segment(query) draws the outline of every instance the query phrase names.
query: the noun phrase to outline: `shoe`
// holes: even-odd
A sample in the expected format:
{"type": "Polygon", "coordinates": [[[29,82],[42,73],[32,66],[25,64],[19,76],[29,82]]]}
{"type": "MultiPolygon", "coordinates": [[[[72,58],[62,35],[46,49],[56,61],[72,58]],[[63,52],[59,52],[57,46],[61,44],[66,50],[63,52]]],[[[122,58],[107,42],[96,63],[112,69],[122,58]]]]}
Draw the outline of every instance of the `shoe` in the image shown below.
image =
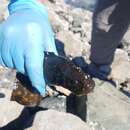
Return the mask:
{"type": "Polygon", "coordinates": [[[98,78],[102,80],[109,80],[108,77],[110,75],[111,69],[110,65],[97,65],[93,63],[90,63],[87,67],[86,72],[92,77],[98,78]]]}

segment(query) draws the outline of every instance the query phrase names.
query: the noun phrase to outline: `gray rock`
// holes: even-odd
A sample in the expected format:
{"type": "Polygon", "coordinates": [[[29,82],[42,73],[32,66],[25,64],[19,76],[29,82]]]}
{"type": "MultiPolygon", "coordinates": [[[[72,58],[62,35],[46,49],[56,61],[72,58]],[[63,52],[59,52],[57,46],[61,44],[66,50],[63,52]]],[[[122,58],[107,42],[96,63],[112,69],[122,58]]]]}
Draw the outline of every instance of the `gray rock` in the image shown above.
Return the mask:
{"type": "Polygon", "coordinates": [[[76,7],[85,8],[85,9],[94,10],[97,0],[86,0],[88,1],[84,0],[65,0],[66,2],[67,3],[72,5],[76,7]]]}
{"type": "Polygon", "coordinates": [[[64,48],[66,55],[71,55],[72,57],[81,56],[82,54],[82,50],[83,44],[78,38],[74,36],[72,32],[68,31],[62,31],[57,34],[57,39],[58,39],[64,44],[64,48]]]}
{"type": "Polygon", "coordinates": [[[56,111],[48,110],[49,111],[42,112],[38,112],[36,116],[35,117],[33,124],[33,126],[25,130],[89,130],[88,126],[78,118],[70,114],[61,113],[56,111]]]}
{"type": "Polygon", "coordinates": [[[1,93],[5,94],[5,96],[4,98],[0,98],[0,107],[1,105],[0,114],[0,129],[3,130],[24,130],[22,129],[31,130],[70,130],[90,130],[87,125],[87,124],[82,121],[77,117],[71,114],[69,114],[52,110],[48,110],[46,112],[44,109],[38,108],[25,108],[22,106],[14,102],[9,101],[11,94],[12,91],[5,89],[0,89],[1,93]]]}
{"type": "Polygon", "coordinates": [[[114,80],[119,82],[119,84],[123,82],[128,81],[126,80],[130,78],[130,71],[127,70],[130,70],[130,62],[129,57],[127,53],[127,52],[124,51],[120,49],[117,49],[116,54],[115,52],[115,57],[112,65],[112,69],[111,76],[114,80]]]}
{"type": "Polygon", "coordinates": [[[64,30],[68,30],[69,26],[69,23],[65,21],[65,20],[60,18],[59,15],[52,10],[53,11],[49,10],[49,15],[50,21],[52,25],[54,32],[57,33],[60,31],[64,30]],[[55,20],[54,18],[55,16],[55,20]]]}
{"type": "Polygon", "coordinates": [[[1,0],[0,3],[0,22],[2,22],[7,18],[8,14],[7,8],[8,2],[7,0],[1,0]]]}
{"type": "Polygon", "coordinates": [[[69,26],[69,20],[68,22],[69,16],[67,15],[68,13],[68,7],[65,5],[63,0],[57,0],[59,1],[55,0],[57,1],[54,3],[50,3],[52,2],[45,1],[45,4],[48,10],[50,22],[52,25],[54,32],[56,33],[62,30],[68,30],[69,26]]]}
{"type": "Polygon", "coordinates": [[[0,67],[0,88],[4,88],[13,89],[15,84],[15,79],[16,71],[14,70],[9,69],[5,68],[4,69],[1,65],[0,67]]]}
{"type": "Polygon", "coordinates": [[[10,101],[11,93],[13,91],[6,89],[0,88],[0,92],[4,94],[4,97],[2,98],[0,98],[0,128],[6,125],[17,118],[21,112],[23,108],[24,107],[14,102],[12,102],[10,101]]]}
{"type": "MultiPolygon", "coordinates": [[[[88,96],[88,121],[92,122],[91,121],[99,123],[97,124],[101,124],[101,126],[107,130],[129,130],[130,128],[130,123],[129,125],[130,119],[130,101],[128,97],[121,92],[117,90],[114,86],[109,83],[105,82],[97,82],[96,80],[96,86],[94,92],[89,95],[88,96]]],[[[99,129],[102,130],[104,129],[99,129]]]]}
{"type": "Polygon", "coordinates": [[[128,52],[130,58],[130,29],[128,29],[128,30],[124,36],[122,41],[123,49],[127,52],[128,52]]]}
{"type": "Polygon", "coordinates": [[[127,46],[130,45],[130,29],[128,29],[128,30],[124,36],[123,38],[125,43],[127,43],[127,46]]]}
{"type": "Polygon", "coordinates": [[[70,14],[73,18],[73,21],[71,25],[70,23],[69,30],[71,30],[74,34],[74,36],[77,32],[78,34],[79,32],[80,36],[81,41],[85,42],[89,42],[91,39],[91,31],[92,27],[91,29],[92,23],[92,13],[88,11],[82,9],[76,8],[74,9],[73,9],[69,12],[69,16],[70,14]]]}
{"type": "Polygon", "coordinates": [[[43,108],[45,108],[59,111],[60,112],[66,112],[66,97],[64,96],[52,96],[54,97],[50,97],[45,99],[41,102],[39,106],[43,108]]]}

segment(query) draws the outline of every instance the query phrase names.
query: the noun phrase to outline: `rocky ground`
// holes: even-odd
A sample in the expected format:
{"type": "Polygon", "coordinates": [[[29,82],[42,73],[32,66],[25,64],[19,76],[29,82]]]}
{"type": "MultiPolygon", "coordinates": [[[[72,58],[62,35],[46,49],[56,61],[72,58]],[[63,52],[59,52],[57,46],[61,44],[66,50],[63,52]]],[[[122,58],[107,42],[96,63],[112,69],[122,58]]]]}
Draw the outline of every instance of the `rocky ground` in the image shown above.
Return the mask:
{"type": "MultiPolygon", "coordinates": [[[[17,104],[18,103],[10,102],[9,100],[12,89],[15,85],[14,83],[15,79],[15,72],[1,67],[0,70],[0,104],[1,108],[0,113],[0,130],[37,130],[43,130],[66,130],[89,130],[89,128],[92,130],[130,130],[130,72],[130,34],[130,30],[128,30],[122,41],[122,45],[117,49],[112,67],[111,77],[112,77],[114,82],[106,82],[95,79],[96,86],[94,92],[88,95],[88,97],[77,97],[73,95],[67,97],[60,95],[53,97],[50,101],[45,103],[50,110],[42,110],[39,108],[35,109],[25,108],[17,104]],[[88,120],[88,123],[85,123],[78,118],[79,116],[83,121],[88,120]],[[73,114],[66,114],[66,110],[69,113],[73,114]]],[[[69,5],[64,3],[63,0],[51,0],[45,3],[47,7],[49,12],[49,16],[55,35],[57,48],[60,54],[66,56],[74,58],[76,62],[82,67],[86,66],[89,62],[91,35],[92,12],[84,9],[79,8],[75,8],[69,5]]],[[[2,22],[7,18],[8,14],[6,10],[7,2],[6,0],[0,0],[0,21],[2,22]]]]}

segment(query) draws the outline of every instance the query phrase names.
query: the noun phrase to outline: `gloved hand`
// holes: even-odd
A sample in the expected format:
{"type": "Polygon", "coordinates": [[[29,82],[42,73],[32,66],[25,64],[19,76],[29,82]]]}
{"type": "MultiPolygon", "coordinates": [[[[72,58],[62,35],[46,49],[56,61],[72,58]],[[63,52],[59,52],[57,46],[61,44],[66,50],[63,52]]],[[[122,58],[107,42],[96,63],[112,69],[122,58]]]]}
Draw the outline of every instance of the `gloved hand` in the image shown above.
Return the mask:
{"type": "Polygon", "coordinates": [[[8,18],[5,22],[0,25],[0,64],[7,67],[16,69],[17,71],[29,76],[30,79],[34,88],[36,88],[41,95],[44,95],[46,90],[45,87],[45,83],[43,71],[44,51],[54,52],[56,55],[57,53],[55,45],[53,33],[48,20],[48,15],[46,10],[45,7],[35,0],[12,0],[10,4],[9,5],[9,12],[10,14],[8,18]]]}

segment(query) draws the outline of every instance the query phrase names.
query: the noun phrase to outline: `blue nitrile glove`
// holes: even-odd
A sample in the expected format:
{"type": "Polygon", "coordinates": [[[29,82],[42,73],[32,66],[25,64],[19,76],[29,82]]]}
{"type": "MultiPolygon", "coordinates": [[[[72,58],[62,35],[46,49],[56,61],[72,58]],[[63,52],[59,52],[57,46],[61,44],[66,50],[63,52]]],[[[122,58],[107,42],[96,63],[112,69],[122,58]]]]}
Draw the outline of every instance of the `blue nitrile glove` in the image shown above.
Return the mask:
{"type": "Polygon", "coordinates": [[[50,26],[48,19],[48,15],[47,11],[44,6],[35,0],[12,0],[9,5],[9,11],[10,15],[6,21],[0,25],[0,64],[4,66],[6,66],[10,68],[15,68],[17,71],[29,76],[33,86],[36,88],[41,95],[44,95],[46,91],[45,86],[45,82],[43,73],[43,69],[44,51],[54,52],[56,55],[57,53],[54,40],[54,35],[50,26]]]}

